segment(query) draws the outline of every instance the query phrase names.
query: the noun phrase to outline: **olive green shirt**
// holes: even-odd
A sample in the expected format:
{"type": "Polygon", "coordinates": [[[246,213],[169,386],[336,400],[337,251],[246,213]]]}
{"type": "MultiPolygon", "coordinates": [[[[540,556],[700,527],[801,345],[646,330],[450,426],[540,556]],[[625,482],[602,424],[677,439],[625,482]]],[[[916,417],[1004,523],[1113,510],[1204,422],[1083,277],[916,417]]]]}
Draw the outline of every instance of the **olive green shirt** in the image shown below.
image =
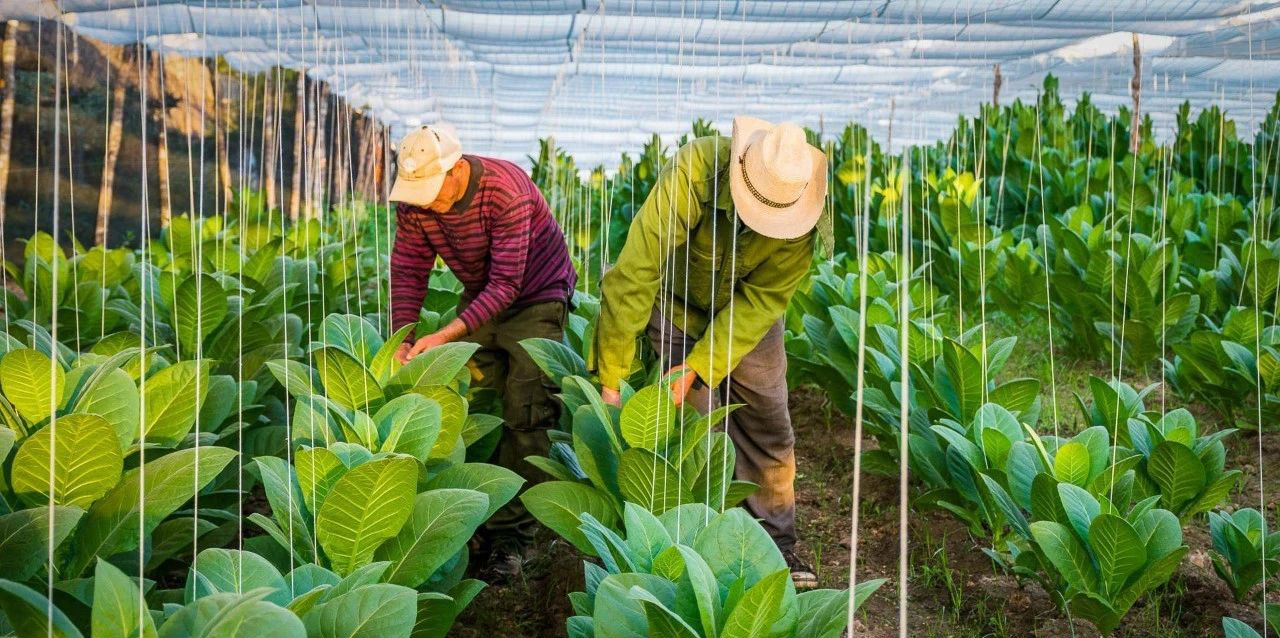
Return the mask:
{"type": "Polygon", "coordinates": [[[812,258],[813,232],[788,241],[758,235],[737,219],[729,185],[731,138],[715,135],[697,139],[683,146],[662,170],[653,189],[632,222],[616,265],[602,277],[601,306],[597,334],[597,369],[603,386],[614,389],[630,372],[638,337],[648,322],[656,301],[663,316],[696,342],[685,362],[707,385],[716,386],[757,345],[771,326],[782,316],[792,296],[807,275],[812,258]]]}

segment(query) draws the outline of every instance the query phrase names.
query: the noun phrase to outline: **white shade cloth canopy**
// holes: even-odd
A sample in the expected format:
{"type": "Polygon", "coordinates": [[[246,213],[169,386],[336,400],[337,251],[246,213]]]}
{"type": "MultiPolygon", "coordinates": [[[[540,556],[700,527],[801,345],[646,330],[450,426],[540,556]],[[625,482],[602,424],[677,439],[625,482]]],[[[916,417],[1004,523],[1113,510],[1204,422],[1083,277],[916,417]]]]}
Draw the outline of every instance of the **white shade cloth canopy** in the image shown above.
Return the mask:
{"type": "Polygon", "coordinates": [[[726,132],[735,113],[795,122],[833,134],[850,120],[865,124],[883,142],[889,133],[893,100],[893,148],[947,136],[960,113],[972,114],[992,97],[993,65],[1002,65],[1001,103],[1035,98],[1047,73],[1057,76],[1068,101],[1087,90],[1104,110],[1130,103],[1131,33],[1139,34],[1143,60],[1142,113],[1152,115],[1158,135],[1168,135],[1179,103],[1220,104],[1247,134],[1267,113],[1280,81],[1280,1],[1182,0],[611,0],[315,0],[1,0],[3,17],[59,19],[81,35],[117,44],[141,42],[160,51],[190,56],[221,56],[235,68],[254,73],[278,65],[307,71],[349,102],[402,132],[408,126],[446,122],[456,127],[467,151],[522,161],[537,149],[536,139],[551,136],[583,166],[616,164],[621,151],[636,151],[654,132],[671,142],[701,116],[726,132]]]}

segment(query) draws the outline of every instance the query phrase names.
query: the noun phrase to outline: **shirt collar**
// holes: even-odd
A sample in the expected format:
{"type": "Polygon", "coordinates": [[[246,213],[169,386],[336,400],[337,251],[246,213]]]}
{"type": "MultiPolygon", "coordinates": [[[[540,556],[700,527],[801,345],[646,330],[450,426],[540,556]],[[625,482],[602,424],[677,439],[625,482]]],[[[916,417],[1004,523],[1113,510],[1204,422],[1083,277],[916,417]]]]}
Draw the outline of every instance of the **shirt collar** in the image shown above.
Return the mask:
{"type": "Polygon", "coordinates": [[[448,212],[450,214],[463,212],[470,207],[480,180],[483,175],[483,165],[475,156],[465,155],[462,157],[467,161],[470,166],[470,174],[467,187],[462,198],[451,207],[448,212]]]}

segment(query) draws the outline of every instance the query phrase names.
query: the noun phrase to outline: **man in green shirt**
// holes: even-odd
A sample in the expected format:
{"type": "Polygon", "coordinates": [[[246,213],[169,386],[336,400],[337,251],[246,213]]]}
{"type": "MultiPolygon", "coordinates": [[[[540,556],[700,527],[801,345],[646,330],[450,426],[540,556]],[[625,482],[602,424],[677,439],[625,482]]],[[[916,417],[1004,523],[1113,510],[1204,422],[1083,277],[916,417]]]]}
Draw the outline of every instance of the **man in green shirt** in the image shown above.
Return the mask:
{"type": "Polygon", "coordinates": [[[617,406],[619,382],[629,374],[641,331],[646,331],[663,362],[679,374],[671,389],[677,404],[687,399],[704,414],[720,401],[745,404],[727,419],[727,431],[737,451],[736,477],[761,485],[745,505],[764,525],[789,561],[797,588],[816,586],[816,576],[795,555],[794,436],[789,415],[782,317],[792,296],[808,274],[814,246],[813,230],[824,206],[827,184],[825,154],[807,143],[803,129],[791,123],[774,125],[755,118],[739,117],[734,120],[732,138],[710,135],[685,144],[665,167],[631,225],[616,265],[602,278],[597,364],[605,401],[617,406]]]}

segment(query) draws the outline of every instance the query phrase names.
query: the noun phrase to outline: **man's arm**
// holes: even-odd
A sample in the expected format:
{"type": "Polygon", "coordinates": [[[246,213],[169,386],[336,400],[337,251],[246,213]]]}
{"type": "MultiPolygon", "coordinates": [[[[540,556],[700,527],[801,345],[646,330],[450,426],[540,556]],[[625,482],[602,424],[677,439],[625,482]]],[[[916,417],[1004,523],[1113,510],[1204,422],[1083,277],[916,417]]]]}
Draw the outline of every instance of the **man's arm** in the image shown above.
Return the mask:
{"type": "Polygon", "coordinates": [[[697,151],[691,144],[681,149],[663,169],[649,195],[631,223],[625,243],[613,268],[604,274],[601,281],[601,304],[596,334],[598,349],[598,372],[602,386],[610,393],[616,392],[622,379],[629,374],[636,347],[636,339],[649,320],[663,273],[662,268],[671,252],[686,242],[689,230],[701,217],[701,207],[691,187],[689,171],[697,169],[692,162],[697,151]]]}
{"type": "MultiPolygon", "coordinates": [[[[423,303],[428,291],[429,280],[436,258],[436,251],[430,246],[418,221],[405,204],[397,205],[397,231],[390,259],[390,275],[392,326],[393,331],[408,325],[417,324],[423,303]]],[[[406,343],[412,342],[415,331],[411,330],[406,337],[406,343]]]]}
{"type": "Polygon", "coordinates": [[[770,328],[785,312],[790,299],[808,274],[812,258],[812,238],[807,241],[788,242],[783,249],[777,251],[736,284],[731,305],[718,311],[704,334],[691,351],[684,363],[708,385],[715,388],[759,342],[770,328]]]}
{"type": "Polygon", "coordinates": [[[452,322],[434,333],[419,339],[407,353],[406,359],[410,359],[437,346],[460,339],[490,321],[514,302],[519,294],[528,255],[534,204],[528,197],[521,197],[507,207],[499,219],[495,221],[493,233],[490,238],[490,259],[487,286],[452,322]]]}

